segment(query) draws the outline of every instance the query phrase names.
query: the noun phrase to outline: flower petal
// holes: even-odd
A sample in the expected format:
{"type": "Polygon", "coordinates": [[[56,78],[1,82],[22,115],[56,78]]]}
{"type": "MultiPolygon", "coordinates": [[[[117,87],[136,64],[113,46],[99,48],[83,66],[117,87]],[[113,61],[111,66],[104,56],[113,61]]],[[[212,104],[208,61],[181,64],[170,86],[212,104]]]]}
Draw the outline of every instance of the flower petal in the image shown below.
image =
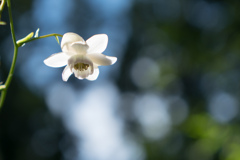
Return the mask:
{"type": "Polygon", "coordinates": [[[82,37],[75,33],[69,32],[67,34],[66,32],[63,36],[61,43],[61,47],[63,52],[71,52],[71,48],[70,45],[75,42],[80,42],[78,43],[86,44],[86,43],[82,37]]]}
{"type": "Polygon", "coordinates": [[[62,77],[63,81],[67,81],[70,76],[72,75],[72,71],[71,71],[69,66],[66,66],[63,71],[62,73],[62,77]]]}
{"type": "Polygon", "coordinates": [[[115,57],[103,55],[103,54],[96,53],[94,54],[87,54],[87,58],[88,56],[93,62],[94,63],[98,65],[107,66],[105,65],[110,65],[114,64],[117,60],[117,58],[115,57]]]}
{"type": "Polygon", "coordinates": [[[73,72],[76,78],[81,79],[83,79],[89,76],[91,72],[90,69],[82,71],[77,70],[73,69],[73,72]]]}
{"type": "Polygon", "coordinates": [[[83,80],[83,78],[79,76],[80,77],[75,77],[81,80],[83,80]]]}
{"type": "Polygon", "coordinates": [[[70,50],[76,54],[81,55],[86,55],[86,52],[88,48],[89,48],[87,44],[80,44],[82,43],[74,42],[76,43],[72,43],[70,47],[71,47],[70,50]]]}
{"type": "Polygon", "coordinates": [[[89,47],[89,50],[88,48],[87,53],[101,53],[106,49],[108,42],[108,36],[105,34],[98,34],[96,35],[95,35],[89,38],[86,42],[89,47]]]}
{"type": "Polygon", "coordinates": [[[67,65],[69,57],[66,53],[62,52],[54,54],[51,55],[51,56],[44,60],[45,65],[49,66],[50,67],[62,67],[66,65],[67,65]]]}
{"type": "Polygon", "coordinates": [[[97,79],[99,74],[99,69],[97,66],[94,70],[93,74],[88,76],[89,77],[85,78],[91,81],[93,81],[97,79]]]}

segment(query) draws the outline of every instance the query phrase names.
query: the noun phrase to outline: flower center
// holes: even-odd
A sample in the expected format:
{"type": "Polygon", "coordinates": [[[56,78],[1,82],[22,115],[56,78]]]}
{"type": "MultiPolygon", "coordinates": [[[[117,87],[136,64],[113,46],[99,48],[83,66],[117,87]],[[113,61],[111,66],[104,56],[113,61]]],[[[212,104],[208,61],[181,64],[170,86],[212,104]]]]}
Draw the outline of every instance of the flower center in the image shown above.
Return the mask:
{"type": "Polygon", "coordinates": [[[74,69],[77,70],[83,71],[88,69],[89,65],[90,64],[81,63],[77,63],[74,65],[74,69]]]}

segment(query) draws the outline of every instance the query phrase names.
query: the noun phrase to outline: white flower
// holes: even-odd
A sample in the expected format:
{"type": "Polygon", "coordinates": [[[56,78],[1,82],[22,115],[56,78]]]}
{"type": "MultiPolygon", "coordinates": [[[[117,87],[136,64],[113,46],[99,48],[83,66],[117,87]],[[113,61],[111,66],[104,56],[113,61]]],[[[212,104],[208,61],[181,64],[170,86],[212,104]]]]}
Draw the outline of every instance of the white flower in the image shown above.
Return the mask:
{"type": "Polygon", "coordinates": [[[81,79],[96,80],[99,74],[99,70],[98,66],[102,66],[111,65],[117,61],[117,57],[106,56],[101,53],[106,49],[108,41],[108,36],[105,34],[98,34],[91,37],[85,42],[83,38],[77,34],[69,32],[69,33],[64,34],[61,42],[61,46],[62,52],[54,54],[43,61],[47,66],[54,67],[61,67],[66,66],[62,73],[62,77],[63,81],[67,81],[70,76],[71,76],[73,72],[76,78],[81,79]]]}

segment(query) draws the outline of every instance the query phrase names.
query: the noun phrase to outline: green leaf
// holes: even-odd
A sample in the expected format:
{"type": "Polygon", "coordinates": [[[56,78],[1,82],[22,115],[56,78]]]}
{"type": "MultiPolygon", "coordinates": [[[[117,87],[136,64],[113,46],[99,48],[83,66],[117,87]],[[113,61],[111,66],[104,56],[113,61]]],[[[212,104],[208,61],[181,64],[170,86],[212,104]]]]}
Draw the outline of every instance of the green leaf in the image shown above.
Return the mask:
{"type": "Polygon", "coordinates": [[[31,33],[30,33],[25,37],[17,41],[18,46],[20,46],[24,43],[32,38],[34,34],[32,31],[31,33]]]}
{"type": "Polygon", "coordinates": [[[2,21],[0,21],[0,25],[6,25],[6,22],[2,21]]]}
{"type": "Polygon", "coordinates": [[[34,39],[35,38],[39,37],[39,33],[40,29],[38,28],[35,33],[34,39]]]}
{"type": "Polygon", "coordinates": [[[60,44],[59,41],[59,40],[58,36],[55,36],[55,38],[58,44],[60,44]]]}

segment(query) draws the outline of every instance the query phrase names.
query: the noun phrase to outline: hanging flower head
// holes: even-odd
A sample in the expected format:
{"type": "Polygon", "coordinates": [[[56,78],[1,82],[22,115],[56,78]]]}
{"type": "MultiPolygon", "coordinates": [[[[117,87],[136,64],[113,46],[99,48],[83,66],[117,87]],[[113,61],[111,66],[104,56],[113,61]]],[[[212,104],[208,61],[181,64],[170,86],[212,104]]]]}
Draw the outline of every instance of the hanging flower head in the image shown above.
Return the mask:
{"type": "Polygon", "coordinates": [[[76,78],[81,79],[96,80],[99,74],[99,70],[98,66],[102,66],[111,65],[117,61],[117,57],[106,56],[101,53],[106,49],[108,41],[108,36],[105,34],[98,34],[91,37],[86,41],[81,37],[77,34],[69,32],[69,33],[64,34],[61,42],[61,46],[62,52],[54,54],[44,60],[45,64],[50,67],[61,67],[66,66],[62,73],[62,77],[63,81],[67,81],[70,76],[71,76],[73,72],[76,78]]]}

